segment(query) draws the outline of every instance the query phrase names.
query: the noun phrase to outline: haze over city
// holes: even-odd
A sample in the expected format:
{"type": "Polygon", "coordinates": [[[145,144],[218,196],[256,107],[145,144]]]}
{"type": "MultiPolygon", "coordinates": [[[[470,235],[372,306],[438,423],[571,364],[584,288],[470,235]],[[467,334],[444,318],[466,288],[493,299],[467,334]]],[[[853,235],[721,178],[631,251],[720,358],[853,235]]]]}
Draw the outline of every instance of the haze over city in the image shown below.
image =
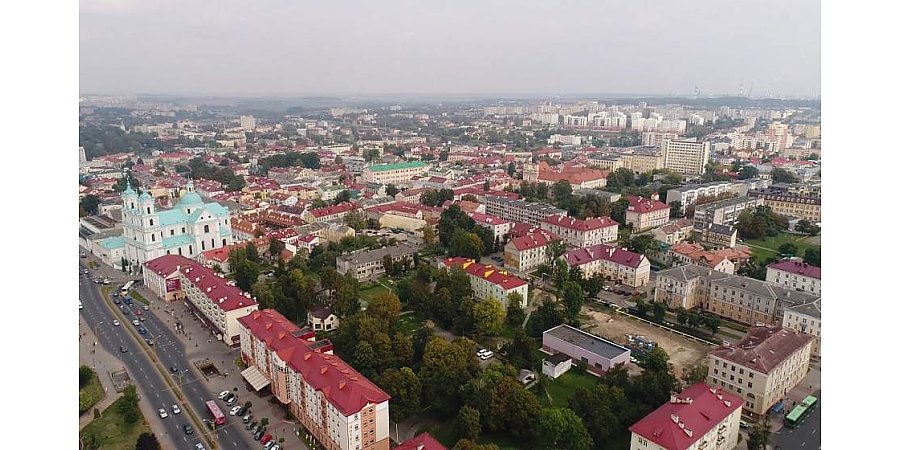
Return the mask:
{"type": "Polygon", "coordinates": [[[739,95],[767,96],[816,97],[820,89],[820,3],[815,1],[637,1],[614,3],[577,1],[567,2],[429,2],[397,1],[363,2],[332,1],[325,3],[266,0],[242,2],[87,0],[80,2],[80,92],[84,94],[236,95],[437,94],[570,95],[574,94],[695,95],[739,95]]]}

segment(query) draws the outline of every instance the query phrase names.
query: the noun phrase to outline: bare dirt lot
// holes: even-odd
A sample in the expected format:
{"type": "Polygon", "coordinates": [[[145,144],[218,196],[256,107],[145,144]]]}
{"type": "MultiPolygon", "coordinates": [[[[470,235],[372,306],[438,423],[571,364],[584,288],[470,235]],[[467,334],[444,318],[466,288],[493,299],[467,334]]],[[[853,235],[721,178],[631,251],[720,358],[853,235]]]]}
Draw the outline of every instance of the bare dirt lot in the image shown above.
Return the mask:
{"type": "Polygon", "coordinates": [[[587,331],[620,344],[627,343],[627,335],[638,335],[643,336],[655,342],[669,355],[671,364],[675,367],[674,373],[678,376],[682,376],[684,370],[691,367],[704,358],[713,347],[695,341],[689,340],[660,328],[616,314],[610,315],[587,306],[582,309],[582,314],[588,316],[589,320],[583,320],[581,328],[587,331]]]}

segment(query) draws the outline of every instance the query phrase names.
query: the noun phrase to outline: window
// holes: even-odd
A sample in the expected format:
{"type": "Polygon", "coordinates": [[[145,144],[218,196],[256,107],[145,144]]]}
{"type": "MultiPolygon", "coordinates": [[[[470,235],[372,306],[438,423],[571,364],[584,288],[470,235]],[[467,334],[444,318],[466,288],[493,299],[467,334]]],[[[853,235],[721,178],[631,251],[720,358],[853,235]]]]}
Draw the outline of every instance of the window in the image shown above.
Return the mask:
{"type": "Polygon", "coordinates": [[[205,241],[201,241],[201,250],[205,250],[205,241]]]}
{"type": "Polygon", "coordinates": [[[742,367],[739,371],[740,374],[744,374],[744,370],[742,367]]]}
{"type": "Polygon", "coordinates": [[[730,375],[730,380],[733,381],[734,381],[734,375],[730,375]]]}
{"type": "Polygon", "coordinates": [[[223,238],[222,241],[222,245],[223,247],[227,245],[226,243],[226,239],[223,238]]]}
{"type": "Polygon", "coordinates": [[[154,225],[154,219],[150,219],[149,221],[149,225],[152,226],[154,225]]]}
{"type": "Polygon", "coordinates": [[[182,234],[186,232],[186,228],[184,227],[182,227],[181,232],[182,234]]]}
{"type": "MultiPolygon", "coordinates": [[[[147,214],[150,214],[151,212],[150,207],[147,207],[147,214]]],[[[151,224],[152,226],[152,223],[151,224]]]]}
{"type": "Polygon", "coordinates": [[[743,384],[742,378],[738,378],[738,382],[739,384],[743,384]]]}
{"type": "Polygon", "coordinates": [[[714,374],[717,375],[718,375],[718,369],[714,369],[714,374]]]}
{"type": "Polygon", "coordinates": [[[204,233],[209,233],[209,225],[204,225],[204,233]]]}
{"type": "Polygon", "coordinates": [[[748,388],[752,388],[753,387],[752,382],[748,382],[748,388]]]}
{"type": "Polygon", "coordinates": [[[189,245],[189,255],[192,255],[193,254],[192,245],[189,245]]]}
{"type": "Polygon", "coordinates": [[[182,250],[179,246],[178,250],[178,254],[181,255],[182,255],[182,250]]]}
{"type": "Polygon", "coordinates": [[[152,234],[151,237],[151,241],[154,242],[155,242],[155,234],[152,234]]]}
{"type": "Polygon", "coordinates": [[[166,250],[166,254],[169,255],[170,254],[170,250],[166,250]]]}
{"type": "Polygon", "coordinates": [[[174,230],[170,230],[170,236],[174,236],[175,232],[174,234],[174,230]]]}

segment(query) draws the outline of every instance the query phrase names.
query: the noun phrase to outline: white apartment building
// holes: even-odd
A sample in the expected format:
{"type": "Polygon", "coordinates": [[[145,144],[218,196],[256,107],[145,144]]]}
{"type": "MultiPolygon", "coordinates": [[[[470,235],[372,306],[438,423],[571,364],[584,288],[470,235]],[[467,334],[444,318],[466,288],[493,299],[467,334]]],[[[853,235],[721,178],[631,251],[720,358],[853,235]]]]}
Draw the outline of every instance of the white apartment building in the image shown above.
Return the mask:
{"type": "Polygon", "coordinates": [[[545,204],[527,202],[520,200],[511,200],[503,197],[486,195],[484,199],[487,214],[498,216],[509,221],[525,223],[539,227],[541,221],[545,218],[552,215],[557,215],[568,216],[568,211],[545,204]]]}
{"type": "Polygon", "coordinates": [[[700,184],[689,184],[668,190],[666,193],[666,203],[671,204],[676,201],[681,202],[683,208],[693,204],[701,197],[713,197],[722,193],[731,192],[731,187],[733,183],[725,181],[700,184]]]}
{"type": "Polygon", "coordinates": [[[726,225],[731,226],[735,224],[737,219],[744,210],[751,209],[764,204],[763,198],[741,197],[736,197],[722,200],[698,206],[695,209],[693,223],[695,229],[704,229],[708,224],[726,225]]]}
{"type": "Polygon", "coordinates": [[[364,168],[362,172],[362,179],[363,183],[393,184],[397,186],[404,186],[408,185],[413,177],[424,175],[428,170],[429,164],[419,161],[412,161],[399,163],[375,165],[364,168]]]}
{"type": "Polygon", "coordinates": [[[812,293],[817,295],[821,295],[821,268],[810,265],[800,260],[787,259],[772,263],[767,266],[766,281],[783,286],[790,289],[794,289],[812,293]]]}
{"type": "Polygon", "coordinates": [[[801,333],[806,333],[812,335],[815,339],[813,343],[812,354],[816,357],[820,356],[821,334],[821,314],[820,301],[817,301],[784,309],[784,318],[782,323],[782,327],[794,330],[801,333]]]}
{"type": "Polygon", "coordinates": [[[565,145],[582,145],[582,137],[575,135],[570,135],[552,134],[548,140],[548,145],[552,145],[558,143],[565,145]]]}
{"type": "Polygon", "coordinates": [[[507,308],[507,296],[515,292],[522,296],[522,309],[527,308],[528,298],[528,283],[505,270],[499,269],[491,265],[483,265],[470,259],[455,257],[450,257],[441,261],[441,267],[451,268],[458,265],[468,275],[476,298],[482,299],[492,297],[500,301],[503,306],[507,308]]]}
{"type": "Polygon", "coordinates": [[[244,130],[251,131],[255,130],[257,123],[256,119],[252,116],[240,116],[240,127],[244,130]]]}
{"type": "Polygon", "coordinates": [[[553,215],[541,221],[540,227],[562,238],[570,245],[577,247],[584,247],[613,242],[618,239],[618,223],[608,217],[590,218],[583,220],[572,217],[553,215]]]}
{"type": "Polygon", "coordinates": [[[657,147],[661,149],[662,145],[665,140],[671,140],[679,138],[676,133],[666,132],[656,132],[648,131],[642,133],[642,146],[649,147],[657,147]]]}
{"type": "Polygon", "coordinates": [[[254,312],[240,319],[241,359],[249,367],[241,373],[257,391],[268,385],[277,400],[287,406],[292,413],[326,450],[386,450],[390,449],[389,430],[389,395],[332,352],[333,346],[328,340],[316,341],[315,331],[308,327],[301,329],[273,309],[254,312]]]}
{"type": "Polygon", "coordinates": [[[406,259],[411,265],[413,260],[413,255],[418,251],[417,247],[406,244],[392,246],[369,250],[360,250],[339,256],[336,260],[336,269],[338,273],[343,275],[349,274],[360,281],[366,281],[377,278],[385,274],[384,261],[385,256],[390,256],[391,260],[393,264],[402,264],[406,259]]]}
{"type": "Polygon", "coordinates": [[[470,212],[466,214],[473,219],[477,225],[481,226],[490,230],[495,240],[499,240],[502,241],[511,229],[512,223],[499,217],[475,212],[470,212]]]}
{"type": "Polygon", "coordinates": [[[685,175],[701,175],[705,173],[706,168],[710,155],[710,146],[709,142],[698,142],[670,139],[672,140],[665,140],[662,147],[663,165],[665,169],[670,169],[685,175]]]}
{"type": "Polygon", "coordinates": [[[663,160],[661,154],[636,154],[626,154],[620,155],[620,159],[622,162],[622,167],[627,168],[637,174],[644,173],[663,168],[663,160]]]}
{"type": "Polygon", "coordinates": [[[779,327],[757,326],[749,329],[746,337],[736,344],[720,346],[708,355],[708,369],[707,384],[714,387],[723,388],[745,399],[744,412],[753,418],[765,415],[771,407],[797,385],[808,372],[814,336],[779,327]]]}
{"type": "Polygon", "coordinates": [[[570,268],[579,267],[584,278],[589,278],[595,274],[599,274],[608,279],[621,284],[632,287],[640,287],[649,284],[650,268],[649,260],[643,255],[616,247],[603,244],[598,244],[589,247],[570,250],[563,257],[570,268]]]}

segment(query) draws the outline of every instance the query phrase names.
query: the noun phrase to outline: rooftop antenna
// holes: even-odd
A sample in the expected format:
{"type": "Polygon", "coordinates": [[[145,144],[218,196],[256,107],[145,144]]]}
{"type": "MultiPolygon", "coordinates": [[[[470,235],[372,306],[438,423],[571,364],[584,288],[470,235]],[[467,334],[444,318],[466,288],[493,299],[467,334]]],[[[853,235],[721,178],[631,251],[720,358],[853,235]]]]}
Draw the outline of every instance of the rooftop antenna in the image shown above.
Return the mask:
{"type": "Polygon", "coordinates": [[[742,82],[739,87],[739,97],[744,97],[744,88],[742,82]]]}

